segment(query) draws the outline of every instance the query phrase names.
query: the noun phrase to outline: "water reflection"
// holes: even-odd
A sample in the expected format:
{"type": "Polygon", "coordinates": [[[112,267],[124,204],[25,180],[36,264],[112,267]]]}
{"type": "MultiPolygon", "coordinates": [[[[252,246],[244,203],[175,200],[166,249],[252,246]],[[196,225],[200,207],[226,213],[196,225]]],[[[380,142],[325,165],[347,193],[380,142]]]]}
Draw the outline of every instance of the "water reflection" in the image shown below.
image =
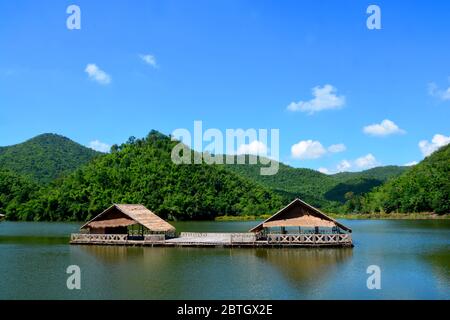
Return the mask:
{"type": "Polygon", "coordinates": [[[154,299],[171,296],[165,291],[171,279],[168,272],[173,269],[174,254],[169,252],[167,248],[126,247],[124,246],[73,246],[71,249],[71,257],[75,264],[80,264],[81,269],[86,271],[84,273],[85,292],[93,298],[100,296],[104,298],[115,299],[154,299]]]}
{"type": "Polygon", "coordinates": [[[7,244],[34,246],[41,245],[67,245],[68,241],[69,241],[68,237],[62,237],[54,236],[50,237],[38,236],[20,236],[0,235],[0,245],[7,244]]]}
{"type": "Polygon", "coordinates": [[[269,263],[283,273],[289,280],[306,284],[312,281],[316,282],[320,278],[324,278],[338,268],[338,265],[343,263],[351,258],[354,251],[350,248],[332,248],[328,249],[320,248],[302,248],[300,249],[290,248],[288,249],[260,249],[256,250],[255,255],[259,258],[269,263]]]}
{"type": "Polygon", "coordinates": [[[137,248],[121,246],[103,246],[91,245],[82,246],[74,247],[81,254],[86,254],[94,258],[100,262],[107,263],[117,263],[124,262],[130,259],[143,256],[143,252],[142,248],[137,248]]]}
{"type": "Polygon", "coordinates": [[[448,295],[450,280],[450,251],[448,247],[445,247],[422,255],[422,259],[429,264],[436,280],[436,287],[443,292],[447,292],[448,295]]]}
{"type": "MultiPolygon", "coordinates": [[[[77,224],[17,223],[7,222],[0,224],[0,274],[8,275],[0,278],[0,299],[266,299],[448,299],[450,292],[450,221],[376,221],[356,220],[344,222],[354,229],[355,248],[351,249],[312,249],[167,248],[99,246],[69,246],[67,236],[79,228],[77,224]],[[369,291],[366,287],[366,267],[372,264],[381,265],[383,272],[383,291],[369,291]],[[69,265],[80,265],[82,277],[82,290],[68,290],[66,286],[67,275],[66,270],[69,265]]],[[[199,223],[179,222],[180,230],[195,231],[202,229],[220,232],[242,232],[250,227],[245,223],[229,223],[205,222],[199,223]]]]}

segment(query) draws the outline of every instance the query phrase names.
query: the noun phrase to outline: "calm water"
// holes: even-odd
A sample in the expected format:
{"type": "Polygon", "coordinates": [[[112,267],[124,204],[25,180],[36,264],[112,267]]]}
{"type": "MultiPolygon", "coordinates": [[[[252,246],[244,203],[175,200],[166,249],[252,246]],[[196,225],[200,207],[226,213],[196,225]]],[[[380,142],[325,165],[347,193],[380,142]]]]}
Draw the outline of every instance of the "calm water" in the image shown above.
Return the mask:
{"type": "MultiPolygon", "coordinates": [[[[355,248],[351,249],[226,249],[113,247],[91,246],[68,246],[68,235],[78,230],[80,224],[58,223],[0,223],[0,299],[450,299],[450,221],[364,221],[343,221],[353,229],[355,248]],[[381,290],[368,290],[366,286],[366,268],[370,265],[379,265],[382,271],[381,290]],[[70,291],[66,287],[66,267],[74,264],[81,267],[81,290],[70,291]]],[[[185,222],[176,224],[178,231],[227,231],[243,232],[254,226],[255,222],[185,222]]]]}

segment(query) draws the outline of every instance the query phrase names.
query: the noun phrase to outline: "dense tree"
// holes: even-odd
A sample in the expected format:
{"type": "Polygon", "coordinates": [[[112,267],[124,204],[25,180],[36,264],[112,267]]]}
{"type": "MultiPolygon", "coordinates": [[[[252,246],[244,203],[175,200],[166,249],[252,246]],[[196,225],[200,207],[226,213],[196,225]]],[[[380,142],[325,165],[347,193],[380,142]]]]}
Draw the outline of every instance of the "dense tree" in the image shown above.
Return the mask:
{"type": "Polygon", "coordinates": [[[8,219],[14,219],[18,217],[22,205],[34,197],[39,188],[38,185],[27,178],[6,170],[0,170],[0,214],[5,214],[8,219]]]}
{"type": "Polygon", "coordinates": [[[403,213],[414,212],[434,212],[442,214],[450,212],[450,145],[446,145],[397,178],[393,179],[366,195],[363,200],[363,211],[368,212],[399,212],[403,213]]]}

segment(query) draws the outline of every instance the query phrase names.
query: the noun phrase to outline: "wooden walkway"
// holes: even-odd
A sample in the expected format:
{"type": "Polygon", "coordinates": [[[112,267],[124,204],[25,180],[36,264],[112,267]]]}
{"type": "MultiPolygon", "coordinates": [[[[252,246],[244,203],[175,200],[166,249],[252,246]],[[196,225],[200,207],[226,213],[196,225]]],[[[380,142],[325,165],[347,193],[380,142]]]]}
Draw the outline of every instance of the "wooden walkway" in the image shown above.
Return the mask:
{"type": "Polygon", "coordinates": [[[263,238],[257,238],[256,234],[252,233],[204,233],[182,232],[179,237],[167,239],[162,235],[145,235],[142,240],[134,240],[126,234],[113,235],[95,234],[72,234],[70,243],[80,245],[117,245],[140,246],[190,247],[353,247],[351,234],[270,234],[263,238]]]}

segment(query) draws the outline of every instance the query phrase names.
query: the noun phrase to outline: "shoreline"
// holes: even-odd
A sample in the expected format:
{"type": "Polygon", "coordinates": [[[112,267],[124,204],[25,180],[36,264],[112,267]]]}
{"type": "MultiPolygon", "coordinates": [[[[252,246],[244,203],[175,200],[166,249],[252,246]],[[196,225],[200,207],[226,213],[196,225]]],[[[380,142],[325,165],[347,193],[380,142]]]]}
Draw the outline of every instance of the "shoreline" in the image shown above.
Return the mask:
{"type": "MultiPolygon", "coordinates": [[[[429,213],[418,213],[400,214],[398,213],[388,214],[334,214],[326,214],[334,219],[362,220],[446,220],[450,219],[450,214],[440,215],[429,213]]],[[[215,218],[214,221],[223,222],[253,221],[259,221],[264,220],[270,217],[270,215],[265,215],[257,216],[251,215],[253,216],[220,216],[215,218]]]]}
{"type": "MultiPolygon", "coordinates": [[[[394,214],[326,214],[330,217],[334,219],[361,220],[450,220],[450,214],[439,215],[428,213],[418,213],[402,214],[396,213],[394,214]]],[[[257,216],[253,215],[245,216],[221,216],[217,217],[213,220],[166,220],[172,222],[195,221],[199,222],[203,221],[228,222],[245,222],[262,221],[267,219],[271,216],[270,214],[257,216]]],[[[65,221],[61,220],[53,221],[49,220],[37,221],[9,220],[3,217],[0,222],[39,222],[70,223],[84,223],[84,221],[65,221]]]]}

